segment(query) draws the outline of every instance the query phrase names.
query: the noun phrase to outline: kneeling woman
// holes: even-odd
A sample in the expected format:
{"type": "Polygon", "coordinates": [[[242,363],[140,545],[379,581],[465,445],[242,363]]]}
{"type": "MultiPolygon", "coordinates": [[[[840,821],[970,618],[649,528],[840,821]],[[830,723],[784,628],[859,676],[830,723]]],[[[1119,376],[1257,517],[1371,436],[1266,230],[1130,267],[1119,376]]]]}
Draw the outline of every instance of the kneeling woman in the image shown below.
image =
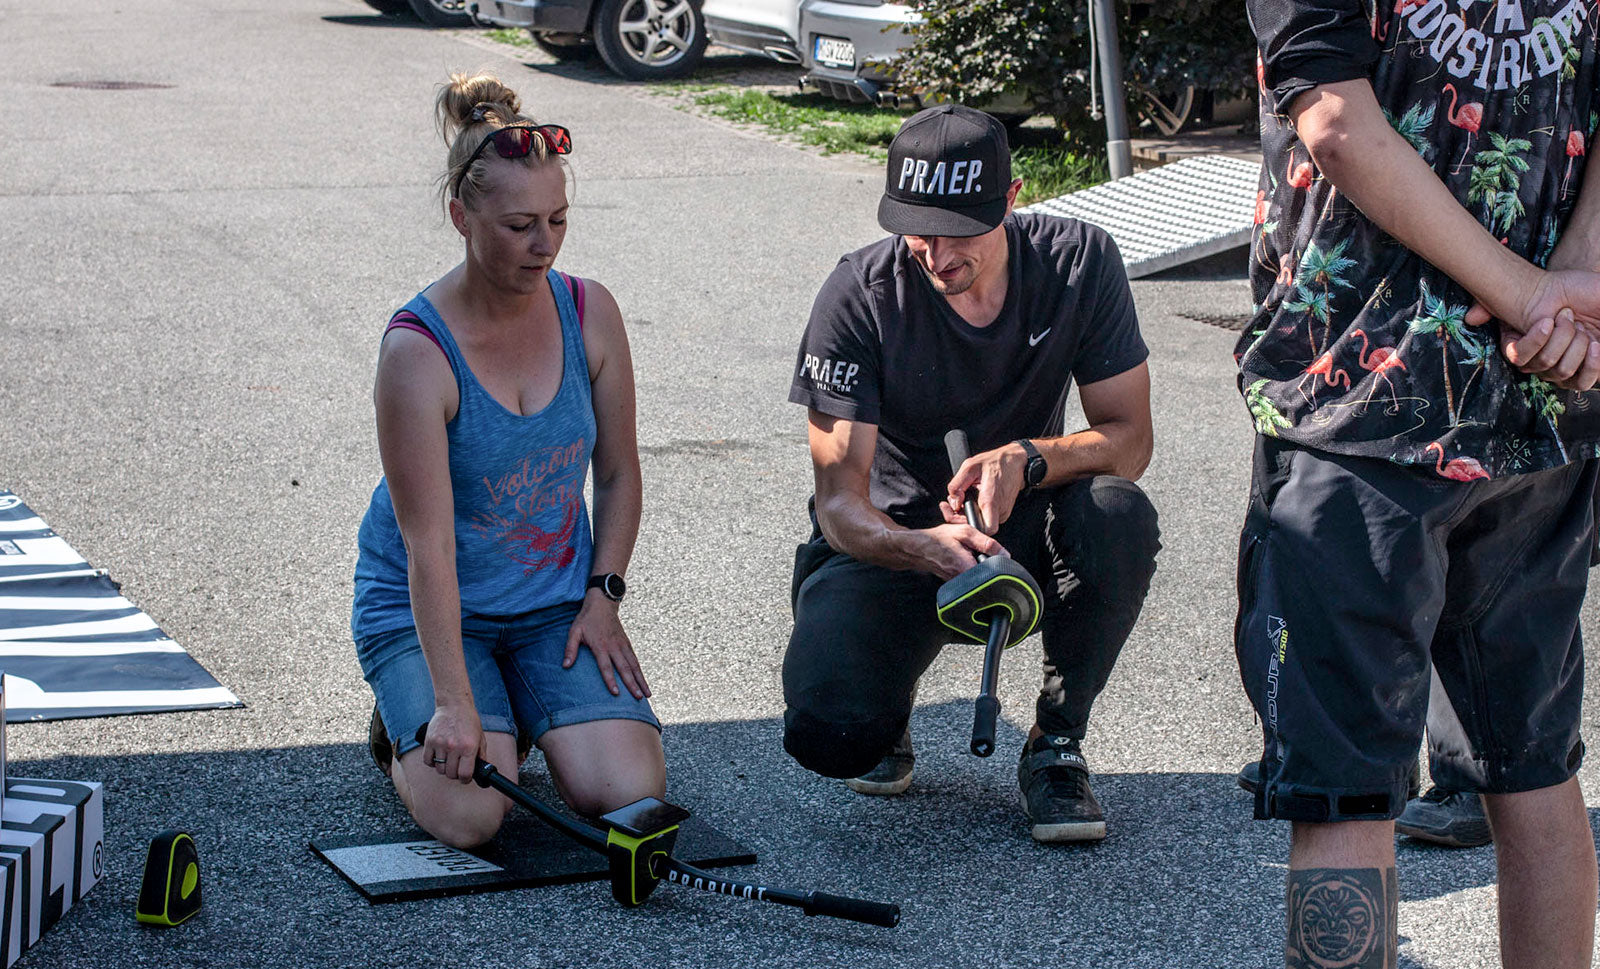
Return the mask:
{"type": "Polygon", "coordinates": [[[567,130],[522,116],[516,95],[493,77],[456,75],[440,93],[436,111],[450,154],[442,188],[451,221],[465,242],[465,259],[395,314],[383,336],[374,391],[378,441],[384,472],[360,529],[352,628],[360,662],[375,698],[373,753],[419,826],[447,844],[468,848],[494,836],[510,804],[502,795],[470,783],[476,757],[514,778],[529,741],[539,744],[560,795],[579,813],[593,816],[664,790],[663,752],[646,682],[617,612],[642,510],[631,361],[619,309],[605,287],[552,270],[568,223],[564,155],[572,146],[567,130]],[[593,534],[583,492],[592,459],[594,474],[593,534]],[[413,738],[422,724],[429,726],[422,745],[413,738]]]}

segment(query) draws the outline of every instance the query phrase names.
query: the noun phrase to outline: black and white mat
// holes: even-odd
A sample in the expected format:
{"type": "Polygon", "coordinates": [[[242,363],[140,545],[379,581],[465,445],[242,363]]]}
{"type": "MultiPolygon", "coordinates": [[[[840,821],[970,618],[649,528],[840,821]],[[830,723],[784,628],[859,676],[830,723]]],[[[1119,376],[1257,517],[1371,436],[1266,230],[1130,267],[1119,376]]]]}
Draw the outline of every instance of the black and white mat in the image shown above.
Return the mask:
{"type": "MultiPolygon", "coordinates": [[[[609,877],[606,857],[529,818],[512,818],[491,843],[470,853],[443,845],[418,829],[396,833],[322,838],[310,843],[311,851],[330,865],[363,896],[373,904],[460,894],[603,880],[609,877]]],[[[692,817],[683,823],[672,855],[700,868],[755,864],[755,853],[704,821],[692,817]]]]}
{"type": "Polygon", "coordinates": [[[129,600],[121,596],[115,583],[101,570],[94,569],[15,495],[0,489],[0,668],[4,673],[6,721],[13,722],[243,706],[238,700],[129,600]]]}

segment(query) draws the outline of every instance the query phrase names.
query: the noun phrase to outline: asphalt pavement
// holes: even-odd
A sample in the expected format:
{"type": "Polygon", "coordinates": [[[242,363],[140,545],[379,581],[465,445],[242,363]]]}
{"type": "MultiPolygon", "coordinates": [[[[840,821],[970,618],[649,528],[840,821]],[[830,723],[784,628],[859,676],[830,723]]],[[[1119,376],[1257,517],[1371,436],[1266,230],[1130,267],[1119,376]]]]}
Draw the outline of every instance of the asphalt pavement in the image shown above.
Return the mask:
{"type": "MultiPolygon", "coordinates": [[[[240,710],[10,726],[11,772],[105,782],[108,877],[23,959],[28,969],[157,966],[1008,966],[1227,967],[1280,965],[1285,826],[1254,822],[1233,772],[1259,752],[1259,732],[1239,686],[1231,649],[1234,561],[1252,434],[1233,382],[1231,331],[1200,321],[1248,313],[1242,254],[1133,285],[1153,370],[1157,454],[1143,482],[1160,512],[1165,546],[1146,610],[1097,709],[1086,748],[1111,834],[1096,847],[1033,844],[1017,806],[1014,763],[1038,678],[1036,640],[1007,656],[1000,754],[986,761],[965,753],[980,650],[951,647],[927,675],[913,724],[919,752],[916,786],[901,799],[867,800],[797,767],[780,750],[780,661],[788,630],[789,568],[810,485],[801,410],[785,400],[797,340],[815,291],[841,252],[875,240],[879,168],[859,158],[822,156],[680,110],[672,100],[587,67],[554,66],[468,36],[381,19],[353,0],[121,0],[64,11],[25,0],[0,0],[0,401],[0,477],[248,705],[240,710]],[[664,888],[642,910],[620,910],[598,884],[371,907],[306,849],[311,838],[403,827],[405,815],[366,755],[370,701],[347,633],[356,527],[379,471],[369,395],[379,331],[390,312],[461,258],[434,196],[444,152],[429,119],[433,92],[451,69],[494,68],[537,115],[574,131],[575,203],[560,267],[605,282],[624,309],[637,367],[646,511],[624,612],[666,726],[670,797],[759,851],[761,879],[900,902],[904,922],[892,932],[664,888]],[[193,922],[163,932],[135,925],[133,907],[148,838],[174,825],[192,831],[201,852],[206,909],[193,922]],[[102,79],[157,86],[130,91],[55,86],[102,79]]],[[[1492,853],[1400,846],[1402,966],[1496,966],[1492,853]]],[[[536,757],[523,780],[545,783],[536,757]]]]}

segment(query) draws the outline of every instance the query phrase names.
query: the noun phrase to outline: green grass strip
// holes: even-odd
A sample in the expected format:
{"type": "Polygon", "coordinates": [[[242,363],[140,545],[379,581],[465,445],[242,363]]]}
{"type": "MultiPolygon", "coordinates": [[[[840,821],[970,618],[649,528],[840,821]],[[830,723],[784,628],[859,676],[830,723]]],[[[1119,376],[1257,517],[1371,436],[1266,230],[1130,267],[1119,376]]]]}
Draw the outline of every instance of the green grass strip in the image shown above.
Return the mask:
{"type": "MultiPolygon", "coordinates": [[[[740,123],[757,125],[794,138],[825,153],[852,152],[885,161],[890,142],[909,113],[871,106],[841,102],[818,95],[772,94],[764,91],[727,89],[692,94],[692,102],[716,116],[740,123]]],[[[1017,204],[1022,206],[1098,184],[1109,178],[1104,158],[1094,149],[1061,137],[1058,132],[1046,129],[1024,128],[1019,135],[1019,143],[1013,152],[1013,174],[1025,180],[1017,204]]]]}

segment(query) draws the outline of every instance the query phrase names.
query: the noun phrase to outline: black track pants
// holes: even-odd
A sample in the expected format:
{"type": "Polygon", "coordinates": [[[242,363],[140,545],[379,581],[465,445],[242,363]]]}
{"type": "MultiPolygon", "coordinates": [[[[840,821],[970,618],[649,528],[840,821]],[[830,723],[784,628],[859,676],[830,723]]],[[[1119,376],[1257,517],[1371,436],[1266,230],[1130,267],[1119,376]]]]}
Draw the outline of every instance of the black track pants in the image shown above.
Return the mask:
{"type": "MultiPolygon", "coordinates": [[[[916,682],[953,634],[937,620],[935,601],[941,579],[926,573],[885,569],[834,551],[814,528],[813,539],[797,549],[792,595],[795,624],[784,661],[785,749],[805,767],[828,777],[855,777],[867,772],[887,753],[908,723],[916,682]]],[[[1124,478],[1104,475],[1025,495],[995,537],[1038,579],[1046,602],[1041,624],[1044,654],[1043,684],[1037,703],[1037,724],[1047,733],[1083,739],[1093,701],[1103,688],[1142,607],[1160,546],[1156,511],[1140,488],[1124,478]]]]}

